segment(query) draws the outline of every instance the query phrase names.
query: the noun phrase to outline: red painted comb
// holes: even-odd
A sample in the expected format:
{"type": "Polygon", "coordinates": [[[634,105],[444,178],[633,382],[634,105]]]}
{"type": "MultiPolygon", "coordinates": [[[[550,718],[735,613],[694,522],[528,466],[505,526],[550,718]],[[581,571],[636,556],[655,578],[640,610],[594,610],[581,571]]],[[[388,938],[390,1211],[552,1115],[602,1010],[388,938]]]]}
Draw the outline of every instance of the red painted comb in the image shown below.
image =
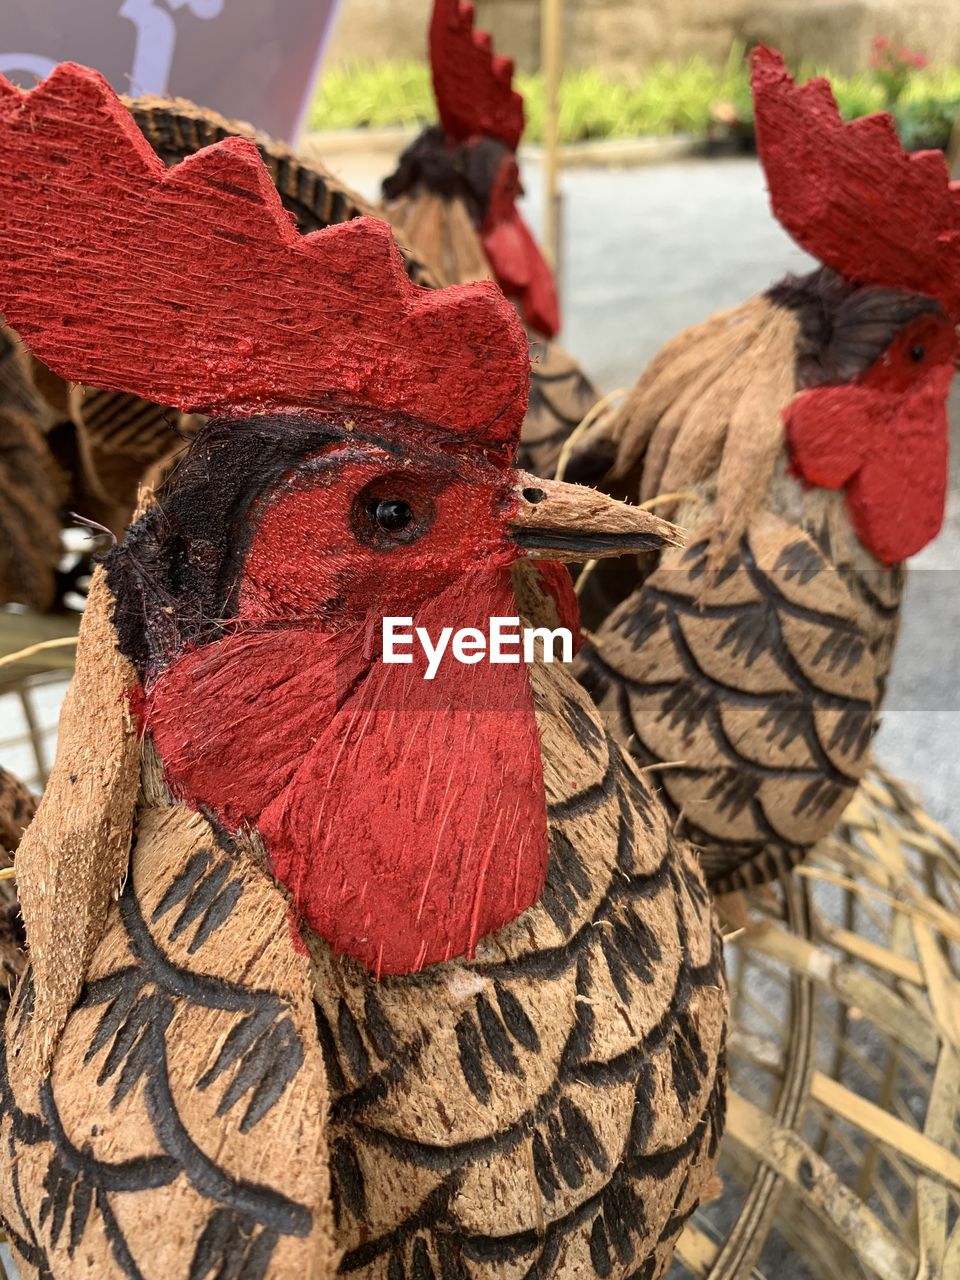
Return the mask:
{"type": "Polygon", "coordinates": [[[253,143],[233,138],[199,152],[166,171],[107,82],[96,71],[65,63],[35,89],[25,93],[0,78],[0,310],[38,356],[63,378],[132,393],[183,409],[223,415],[308,410],[352,403],[403,412],[495,445],[516,440],[525,410],[529,370],[527,341],[519,319],[493,282],[430,292],[409,282],[388,226],[367,217],[301,237],[283,207],[253,143]]]}
{"type": "Polygon", "coordinates": [[[513,60],[494,55],[490,34],[473,30],[474,6],[464,0],[435,0],[429,42],[434,91],[443,128],[452,141],[461,142],[477,135],[495,137],[516,152],[524,127],[523,98],[512,88],[513,60]]]}
{"type": "Polygon", "coordinates": [[[753,83],[758,149],[767,177],[774,214],[798,244],[836,272],[857,283],[899,288],[937,299],[954,318],[960,318],[960,190],[950,182],[945,160],[941,152],[904,153],[890,115],[880,113],[844,125],[828,82],[821,77],[797,87],[785,68],[781,54],[761,46],[753,52],[753,83]]]}

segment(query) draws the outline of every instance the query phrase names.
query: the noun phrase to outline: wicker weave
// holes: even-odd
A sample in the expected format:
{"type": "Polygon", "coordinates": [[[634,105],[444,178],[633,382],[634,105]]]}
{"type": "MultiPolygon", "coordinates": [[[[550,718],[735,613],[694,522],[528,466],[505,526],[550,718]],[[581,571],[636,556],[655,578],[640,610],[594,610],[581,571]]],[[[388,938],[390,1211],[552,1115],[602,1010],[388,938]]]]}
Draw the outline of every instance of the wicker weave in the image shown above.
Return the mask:
{"type": "Polygon", "coordinates": [[[721,1198],[702,1208],[681,1239],[671,1276],[804,1278],[875,1277],[893,1280],[960,1275],[960,1134],[960,982],[960,849],[900,784],[876,771],[865,780],[835,834],[820,844],[803,869],[758,893],[724,899],[734,1028],[729,1047],[732,1092],[720,1171],[725,1186],[721,1198]]]}

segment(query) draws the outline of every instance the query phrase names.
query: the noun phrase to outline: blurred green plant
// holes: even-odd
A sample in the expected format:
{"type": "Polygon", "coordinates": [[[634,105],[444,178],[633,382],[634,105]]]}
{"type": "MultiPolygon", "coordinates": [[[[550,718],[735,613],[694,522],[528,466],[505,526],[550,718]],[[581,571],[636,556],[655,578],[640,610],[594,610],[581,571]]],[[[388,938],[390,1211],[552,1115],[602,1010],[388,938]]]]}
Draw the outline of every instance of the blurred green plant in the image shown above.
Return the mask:
{"type": "Polygon", "coordinates": [[[428,65],[420,60],[376,63],[357,62],[329,68],[322,73],[308,114],[307,127],[312,130],[330,130],[401,125],[414,125],[435,120],[436,111],[428,65]]]}
{"type": "MultiPolygon", "coordinates": [[[[634,80],[616,79],[595,69],[571,70],[562,77],[558,134],[562,143],[593,139],[683,134],[701,137],[734,135],[748,141],[752,136],[752,104],[743,45],[736,45],[724,66],[716,67],[698,56],[681,66],[664,63],[648,69],[634,80]]],[[[308,127],[313,130],[422,125],[436,120],[429,71],[425,63],[415,62],[357,63],[331,68],[324,73],[310,108],[308,127]]],[[[903,82],[895,85],[896,101],[891,101],[891,87],[877,66],[850,77],[830,76],[841,113],[846,121],[886,108],[892,109],[906,147],[945,146],[960,109],[960,68],[910,65],[903,65],[903,82]]],[[[545,122],[544,84],[540,74],[519,74],[516,85],[525,98],[527,116],[526,141],[542,142],[545,122]]],[[[804,80],[822,72],[819,68],[804,65],[797,70],[804,80]]]]}

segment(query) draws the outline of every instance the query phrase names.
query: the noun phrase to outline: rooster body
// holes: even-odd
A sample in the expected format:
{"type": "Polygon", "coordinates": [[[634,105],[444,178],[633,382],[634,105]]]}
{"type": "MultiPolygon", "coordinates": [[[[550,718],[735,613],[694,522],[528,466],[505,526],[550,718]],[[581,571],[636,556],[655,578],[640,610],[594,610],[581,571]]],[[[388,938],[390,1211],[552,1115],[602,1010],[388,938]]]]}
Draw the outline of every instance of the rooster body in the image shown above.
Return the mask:
{"type": "MultiPolygon", "coordinates": [[[[723,1028],[723,963],[693,851],[671,839],[661,807],[605,734],[573,678],[535,667],[532,678],[543,732],[551,859],[539,903],[478,945],[475,957],[380,982],[365,968],[336,958],[321,937],[304,930],[307,955],[291,935],[287,901],[261,872],[267,855],[257,832],[236,836],[171,799],[158,758],[145,749],[141,777],[130,873],[89,967],[82,999],[70,1014],[46,1084],[17,1056],[8,1056],[3,1131],[11,1159],[0,1194],[10,1241],[26,1267],[66,1276],[92,1256],[101,1274],[177,1275],[244,1261],[249,1276],[322,1275],[335,1240],[344,1275],[498,1277],[537,1268],[548,1276],[631,1276],[640,1264],[659,1276],[715,1162],[723,1119],[723,1082],[714,1070],[723,1028]],[[334,1223],[325,1220],[329,1184],[334,1223]]],[[[14,1003],[7,1043],[16,1052],[31,1013],[32,985],[28,974],[14,1003]]]]}
{"type": "MultiPolygon", "coordinates": [[[[788,278],[765,294],[678,337],[657,355],[623,404],[606,414],[580,445],[566,474],[647,500],[655,497],[691,531],[688,549],[646,560],[632,579],[587,581],[582,598],[593,637],[580,656],[580,675],[600,704],[606,722],[642,765],[657,765],[663,793],[687,833],[701,846],[712,887],[722,891],[766,879],[794,863],[836,824],[865,771],[896,641],[904,562],[936,534],[942,520],[947,478],[947,396],[957,356],[951,277],[933,277],[922,292],[906,262],[870,262],[863,231],[852,215],[862,197],[856,170],[872,144],[890,163],[870,179],[916,190],[937,164],[932,157],[905,157],[885,126],[866,120],[843,130],[822,81],[795,90],[777,57],[762,49],[755,57],[758,131],[776,211],[801,244],[822,256],[826,265],[805,278],[788,278]],[[800,196],[795,182],[806,148],[816,149],[834,184],[800,196]]],[[[899,212],[889,238],[915,234],[899,212]]],[[[949,199],[940,163],[940,200],[949,199]]]]}
{"type": "Polygon", "coordinates": [[[526,404],[527,338],[493,285],[430,294],[408,282],[386,225],[362,219],[308,238],[294,233],[255,151],[234,139],[166,173],[100,76],[68,65],[28,96],[0,84],[0,156],[8,184],[0,233],[0,298],[12,324],[56,371],[210,416],[168,482],[94,577],[52,780],[18,853],[18,881],[31,959],[6,1030],[1,1127],[11,1157],[0,1177],[0,1208],[26,1274],[179,1275],[426,1277],[662,1275],[681,1226],[709,1183],[723,1122],[725,997],[718,937],[697,863],[570,675],[546,663],[488,666],[445,662],[429,682],[420,659],[392,666],[378,659],[383,619],[406,614],[429,629],[507,615],[542,581],[561,615],[570,597],[539,561],[649,550],[679,536],[658,518],[571,486],[540,484],[511,465],[526,404]],[[86,169],[87,183],[69,173],[52,217],[21,185],[52,148],[86,169]],[[112,328],[116,291],[134,290],[149,348],[112,328]],[[39,296],[20,271],[17,246],[42,246],[51,292],[39,296]],[[64,225],[89,233],[88,197],[116,221],[79,252],[64,225]],[[64,279],[89,321],[63,325],[64,279]],[[150,283],[157,274],[185,291],[172,300],[150,283]],[[199,283],[203,267],[216,259],[216,289],[199,283]]]}

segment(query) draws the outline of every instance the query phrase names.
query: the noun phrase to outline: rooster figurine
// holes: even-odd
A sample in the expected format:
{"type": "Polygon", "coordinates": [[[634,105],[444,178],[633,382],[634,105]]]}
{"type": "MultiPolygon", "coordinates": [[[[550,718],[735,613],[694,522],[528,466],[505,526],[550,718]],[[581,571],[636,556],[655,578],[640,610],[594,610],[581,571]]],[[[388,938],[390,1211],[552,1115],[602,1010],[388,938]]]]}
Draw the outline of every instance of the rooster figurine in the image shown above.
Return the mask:
{"type": "Polygon", "coordinates": [[[419,648],[394,665],[380,659],[388,616],[437,637],[444,626],[482,629],[517,614],[515,583],[536,561],[653,550],[679,539],[671,524],[586,489],[537,481],[512,467],[528,390],[527,335],[494,284],[426,291],[409,282],[387,224],[362,218],[303,238],[292,225],[253,145],[227,139],[167,171],[98,73],[66,64],[28,94],[0,82],[0,307],[33,352],[61,376],[210,416],[178,468],[94,577],[51,781],[16,858],[31,965],[12,1002],[0,1072],[0,1211],[25,1275],[288,1278],[338,1274],[372,1280],[662,1276],[683,1223],[709,1185],[723,1123],[726,999],[718,937],[696,859],[562,664],[476,663],[477,645],[427,678],[419,648]]]}
{"type": "Polygon", "coordinates": [[[581,656],[581,673],[615,735],[641,765],[655,765],[667,804],[704,853],[704,865],[715,888],[723,891],[765,879],[793,863],[833,827],[863,777],[895,643],[904,577],[902,562],[937,535],[945,509],[948,437],[946,401],[957,358],[956,322],[960,316],[960,202],[940,153],[905,154],[886,114],[843,125],[826,80],[795,87],[778,54],[762,47],[754,52],[753,79],[758,145],[776,215],[797,242],[824,265],[803,278],[788,277],[765,294],[680,335],[658,353],[624,403],[606,414],[575,448],[567,476],[646,501],[655,497],[691,532],[686,550],[667,549],[612,586],[620,603],[610,604],[610,580],[600,573],[583,587],[584,621],[597,632],[581,656]]]}
{"type": "MultiPolygon", "coordinates": [[[[385,208],[401,239],[434,267],[445,284],[493,278],[517,305],[531,335],[552,339],[560,328],[559,302],[552,272],[516,205],[522,192],[516,152],[525,126],[523,98],[513,87],[513,61],[494,54],[490,34],[473,30],[474,6],[461,0],[435,0],[429,35],[429,56],[440,125],[428,127],[400,158],[398,169],[383,184],[385,208]]],[[[551,341],[537,343],[533,354],[530,398],[521,441],[521,462],[544,475],[553,467],[563,442],[599,399],[599,394],[574,359],[551,341]]]]}

